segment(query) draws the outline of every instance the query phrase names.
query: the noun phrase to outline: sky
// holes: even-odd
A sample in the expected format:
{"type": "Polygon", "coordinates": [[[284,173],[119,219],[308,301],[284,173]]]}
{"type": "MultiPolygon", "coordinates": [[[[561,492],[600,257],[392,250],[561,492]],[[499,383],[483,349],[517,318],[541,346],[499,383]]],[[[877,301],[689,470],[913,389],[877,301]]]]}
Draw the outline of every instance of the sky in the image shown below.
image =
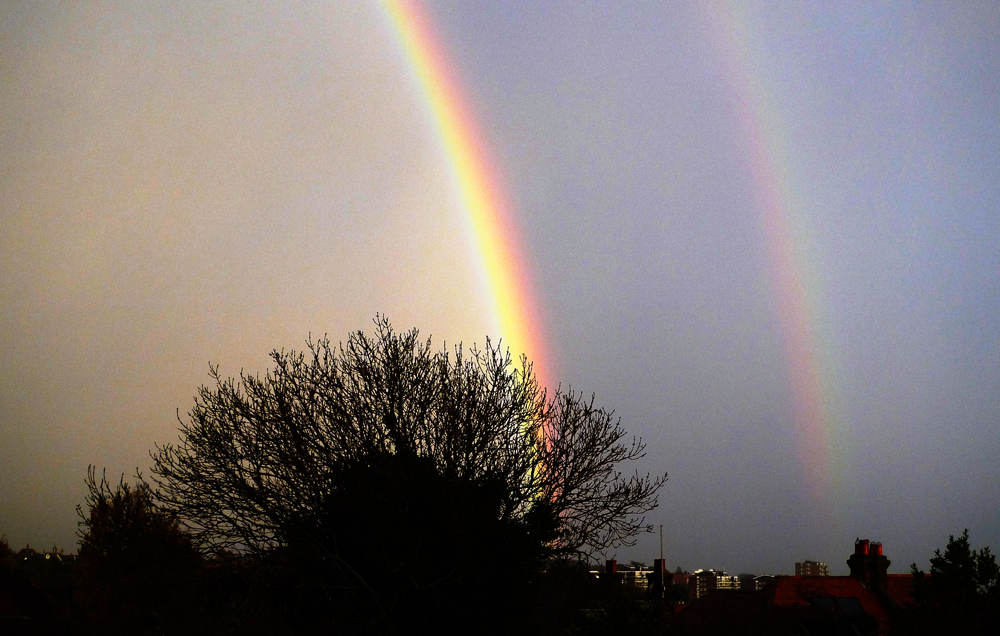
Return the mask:
{"type": "MultiPolygon", "coordinates": [[[[591,394],[647,444],[647,456],[630,470],[670,473],[648,522],[662,529],[667,566],[791,575],[795,561],[820,560],[842,575],[856,536],[882,542],[893,572],[907,572],[968,527],[973,547],[1000,545],[1000,5],[990,2],[854,3],[679,0],[672,2],[423,2],[422,11],[475,124],[508,220],[545,341],[546,372],[565,387],[591,394]]],[[[0,3],[0,530],[13,546],[76,548],[76,506],[84,501],[87,465],[106,467],[109,475],[147,471],[155,444],[171,443],[212,363],[225,375],[266,372],[271,349],[301,350],[309,335],[341,340],[385,313],[399,330],[416,327],[439,346],[499,339],[496,306],[434,117],[387,8],[376,2],[12,2],[0,3]]],[[[649,563],[660,554],[658,531],[613,555],[649,563]]]]}

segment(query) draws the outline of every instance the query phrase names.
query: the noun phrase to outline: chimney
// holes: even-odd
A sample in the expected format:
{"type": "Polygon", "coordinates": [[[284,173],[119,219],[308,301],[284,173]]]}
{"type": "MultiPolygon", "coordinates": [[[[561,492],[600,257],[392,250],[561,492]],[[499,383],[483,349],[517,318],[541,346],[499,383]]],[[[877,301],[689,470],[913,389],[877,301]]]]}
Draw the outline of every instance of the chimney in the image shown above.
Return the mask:
{"type": "Polygon", "coordinates": [[[654,565],[653,572],[648,576],[649,586],[647,594],[649,598],[660,601],[664,600],[667,596],[666,592],[670,589],[673,577],[673,573],[666,572],[665,563],[665,559],[654,559],[654,565]]]}
{"type": "Polygon", "coordinates": [[[855,544],[855,550],[847,562],[852,577],[859,579],[863,586],[869,589],[879,590],[883,593],[887,593],[887,571],[891,562],[883,555],[881,543],[858,539],[855,544]]]}
{"type": "MultiPolygon", "coordinates": [[[[663,576],[666,572],[665,564],[665,560],[661,558],[662,559],[654,559],[654,570],[658,575],[663,576]]],[[[672,578],[672,572],[671,575],[672,578]]]]}
{"type": "Polygon", "coordinates": [[[609,587],[619,586],[623,584],[624,580],[624,574],[618,572],[617,563],[616,559],[607,559],[605,565],[604,573],[601,577],[603,584],[609,587]]]}

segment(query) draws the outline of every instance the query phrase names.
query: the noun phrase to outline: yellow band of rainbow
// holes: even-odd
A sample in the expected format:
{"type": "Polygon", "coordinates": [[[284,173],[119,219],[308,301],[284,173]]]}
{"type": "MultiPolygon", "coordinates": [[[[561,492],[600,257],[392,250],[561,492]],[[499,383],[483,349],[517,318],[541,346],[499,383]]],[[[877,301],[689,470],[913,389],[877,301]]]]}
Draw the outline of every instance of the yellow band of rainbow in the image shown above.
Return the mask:
{"type": "Polygon", "coordinates": [[[472,115],[466,104],[447,57],[434,34],[427,18],[414,0],[384,0],[384,4],[408,65],[428,106],[456,185],[462,208],[467,217],[480,263],[498,335],[515,358],[523,354],[533,363],[536,376],[542,386],[553,387],[550,360],[546,350],[541,318],[512,212],[472,115]]]}

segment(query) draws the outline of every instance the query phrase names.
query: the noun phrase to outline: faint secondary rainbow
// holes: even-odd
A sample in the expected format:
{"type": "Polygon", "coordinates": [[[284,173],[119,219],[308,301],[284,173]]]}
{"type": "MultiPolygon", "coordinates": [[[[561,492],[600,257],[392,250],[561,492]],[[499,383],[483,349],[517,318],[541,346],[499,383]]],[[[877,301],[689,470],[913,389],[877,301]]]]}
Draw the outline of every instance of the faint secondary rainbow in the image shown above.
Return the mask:
{"type": "Polygon", "coordinates": [[[765,76],[751,17],[743,3],[732,0],[709,0],[706,4],[712,24],[710,32],[718,35],[717,45],[725,58],[730,87],[736,98],[738,119],[747,136],[752,159],[751,169],[767,252],[767,267],[788,365],[796,427],[796,441],[811,495],[820,503],[828,503],[838,478],[834,464],[835,422],[832,412],[832,367],[821,320],[819,278],[809,262],[808,239],[802,216],[803,205],[795,197],[782,120],[766,86],[765,76]]]}
{"type": "Polygon", "coordinates": [[[527,354],[542,387],[554,387],[551,366],[539,312],[514,219],[499,179],[445,52],[418,3],[412,0],[382,0],[409,67],[427,104],[450,167],[480,260],[498,334],[513,356],[527,354]]]}

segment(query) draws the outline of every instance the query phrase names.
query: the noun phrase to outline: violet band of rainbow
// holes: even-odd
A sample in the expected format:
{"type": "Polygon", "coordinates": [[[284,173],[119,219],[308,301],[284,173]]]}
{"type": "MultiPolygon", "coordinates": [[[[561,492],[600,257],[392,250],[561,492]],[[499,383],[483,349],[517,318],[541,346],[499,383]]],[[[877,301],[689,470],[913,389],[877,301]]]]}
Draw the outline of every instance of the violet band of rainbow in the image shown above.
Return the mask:
{"type": "Polygon", "coordinates": [[[766,268],[786,360],[799,459],[811,495],[816,502],[829,502],[839,472],[832,466],[835,419],[832,414],[832,353],[822,329],[820,278],[811,263],[808,234],[804,229],[804,206],[796,198],[785,125],[772,96],[761,53],[750,9],[739,0],[704,0],[705,13],[710,23],[708,32],[713,34],[727,71],[728,84],[738,106],[735,115],[744,134],[751,159],[749,166],[767,259],[766,268]]]}
{"type": "Polygon", "coordinates": [[[418,3],[411,0],[383,0],[382,4],[388,16],[408,68],[429,111],[434,129],[443,149],[474,244],[497,333],[502,343],[516,360],[523,354],[527,356],[541,386],[553,388],[552,367],[539,306],[522,245],[522,240],[500,179],[444,49],[418,3]]]}

